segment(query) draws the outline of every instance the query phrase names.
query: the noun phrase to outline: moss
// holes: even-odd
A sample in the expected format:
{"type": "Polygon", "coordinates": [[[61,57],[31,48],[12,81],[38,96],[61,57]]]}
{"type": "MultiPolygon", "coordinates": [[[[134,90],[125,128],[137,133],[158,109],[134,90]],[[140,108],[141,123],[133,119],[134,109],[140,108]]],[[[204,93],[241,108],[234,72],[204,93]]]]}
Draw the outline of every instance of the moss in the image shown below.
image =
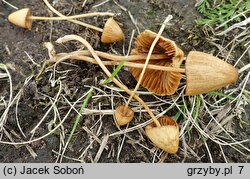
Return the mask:
{"type": "MultiPolygon", "coordinates": [[[[202,4],[197,7],[198,10],[203,16],[204,17],[197,20],[196,21],[197,25],[209,25],[222,24],[222,23],[227,21],[235,16],[248,10],[250,10],[250,1],[248,0],[244,0],[240,1],[236,0],[225,0],[218,3],[220,4],[215,4],[210,0],[204,0],[202,4]]],[[[243,17],[240,17],[233,19],[237,22],[241,21],[243,17]]]]}

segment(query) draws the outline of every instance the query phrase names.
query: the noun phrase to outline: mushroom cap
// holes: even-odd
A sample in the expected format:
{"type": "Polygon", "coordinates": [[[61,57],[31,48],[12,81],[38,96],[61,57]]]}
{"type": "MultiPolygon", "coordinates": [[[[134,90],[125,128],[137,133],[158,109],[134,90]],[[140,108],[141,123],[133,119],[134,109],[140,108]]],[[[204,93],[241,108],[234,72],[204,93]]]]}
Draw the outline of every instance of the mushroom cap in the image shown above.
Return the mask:
{"type": "Polygon", "coordinates": [[[125,105],[121,105],[117,107],[115,111],[115,118],[118,125],[121,126],[128,124],[134,117],[134,111],[128,107],[127,108],[125,111],[125,105]]]}
{"type": "Polygon", "coordinates": [[[101,38],[101,42],[104,43],[113,43],[118,41],[123,40],[124,36],[124,34],[122,30],[115,20],[112,17],[108,19],[105,24],[104,27],[101,38]]]}
{"type": "Polygon", "coordinates": [[[186,90],[185,94],[188,96],[196,95],[209,92],[210,91],[215,90],[228,85],[229,84],[236,82],[238,78],[238,72],[236,68],[224,61],[212,55],[205,53],[197,51],[192,51],[188,54],[185,65],[186,81],[186,90]]]}
{"type": "Polygon", "coordinates": [[[175,154],[178,150],[179,142],[179,127],[175,120],[168,116],[164,116],[158,119],[159,123],[160,121],[161,126],[159,127],[154,124],[156,123],[152,123],[147,126],[146,126],[145,130],[146,134],[151,141],[158,147],[169,153],[175,154]]]}
{"type": "Polygon", "coordinates": [[[31,16],[32,16],[31,10],[28,8],[24,8],[19,10],[18,10],[12,13],[8,16],[8,21],[20,27],[28,29],[31,29],[32,25],[32,19],[27,18],[31,16]]]}
{"type": "MultiPolygon", "coordinates": [[[[177,72],[170,72],[150,69],[146,69],[146,70],[142,79],[141,85],[149,91],[154,93],[159,96],[172,95],[177,89],[180,83],[181,77],[181,73],[177,72]]],[[[161,36],[156,44],[152,54],[165,54],[167,55],[166,59],[152,60],[149,61],[149,64],[159,65],[163,66],[174,67],[179,68],[183,60],[184,55],[182,50],[178,48],[174,41],[168,39],[161,36]]],[[[149,30],[146,30],[140,34],[137,38],[135,44],[136,42],[136,48],[132,50],[131,54],[147,54],[153,42],[157,35],[157,34],[149,30]]],[[[132,67],[130,70],[135,79],[138,80],[143,69],[132,67]]],[[[146,60],[138,60],[137,63],[144,63],[146,60]]]]}

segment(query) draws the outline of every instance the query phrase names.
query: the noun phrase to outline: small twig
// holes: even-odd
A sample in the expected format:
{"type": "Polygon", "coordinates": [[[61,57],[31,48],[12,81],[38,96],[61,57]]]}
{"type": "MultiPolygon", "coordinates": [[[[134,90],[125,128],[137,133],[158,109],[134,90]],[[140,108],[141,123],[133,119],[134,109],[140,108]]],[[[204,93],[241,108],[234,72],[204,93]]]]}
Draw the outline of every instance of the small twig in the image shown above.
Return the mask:
{"type": "Polygon", "coordinates": [[[11,106],[14,103],[15,97],[12,101],[13,95],[13,89],[12,78],[10,74],[8,69],[5,64],[1,64],[0,62],[0,68],[4,70],[6,71],[4,72],[6,72],[9,79],[9,100],[8,104],[6,108],[2,114],[0,120],[0,133],[7,119],[7,117],[9,110],[11,106]]]}
{"type": "MultiPolygon", "coordinates": [[[[76,24],[86,27],[93,29],[100,32],[103,32],[103,29],[97,27],[83,22],[76,20],[68,20],[76,24]]],[[[56,14],[61,17],[66,17],[66,16],[62,14],[55,9],[49,4],[48,0],[43,0],[46,5],[47,5],[50,10],[56,14]]]]}
{"type": "Polygon", "coordinates": [[[205,139],[203,139],[204,143],[208,153],[210,159],[210,163],[214,163],[213,160],[210,150],[207,143],[205,139]]]}
{"type": "Polygon", "coordinates": [[[238,63],[250,49],[250,44],[247,48],[241,55],[237,60],[234,65],[234,68],[238,63]]]}
{"type": "Polygon", "coordinates": [[[39,67],[41,67],[41,65],[35,62],[29,54],[25,51],[24,52],[28,57],[33,64],[39,67]]]}
{"type": "Polygon", "coordinates": [[[239,13],[239,14],[224,22],[222,24],[215,28],[215,30],[216,30],[224,26],[229,22],[240,16],[242,16],[247,12],[250,10],[250,9],[247,9],[247,10],[241,13],[239,13]]]}
{"type": "MultiPolygon", "coordinates": [[[[68,138],[66,143],[65,144],[64,148],[61,154],[63,157],[64,155],[64,154],[72,137],[76,129],[77,125],[78,125],[80,120],[82,116],[81,114],[83,110],[86,106],[89,100],[92,95],[93,88],[92,90],[92,88],[88,91],[87,96],[82,105],[79,114],[76,116],[74,124],[70,133],[69,138],[68,138]]],[[[61,162],[62,160],[62,156],[60,161],[61,162]]]]}
{"type": "Polygon", "coordinates": [[[64,20],[70,20],[78,18],[82,18],[96,16],[112,16],[116,15],[114,13],[106,12],[95,12],[91,13],[88,13],[76,15],[70,16],[53,17],[35,16],[29,16],[28,19],[37,20],[59,20],[57,21],[64,20]]]}
{"type": "Polygon", "coordinates": [[[102,142],[98,151],[94,159],[94,163],[97,163],[98,162],[100,158],[102,153],[106,146],[109,138],[109,135],[105,135],[107,136],[104,136],[102,142]]]}
{"type": "Polygon", "coordinates": [[[244,28],[241,26],[245,26],[250,23],[250,17],[241,22],[235,24],[231,26],[225,30],[219,33],[215,34],[216,35],[220,36],[225,34],[234,29],[235,28],[244,28]]]}
{"type": "Polygon", "coordinates": [[[248,64],[239,69],[238,72],[241,73],[249,69],[250,67],[250,63],[248,63],[248,64]]]}
{"type": "Polygon", "coordinates": [[[58,103],[58,99],[60,95],[62,90],[62,85],[60,80],[59,83],[60,81],[59,85],[60,83],[59,88],[59,89],[54,101],[52,103],[50,108],[48,109],[43,117],[38,123],[30,132],[32,134],[34,134],[35,131],[45,119],[50,112],[53,108],[53,107],[56,103],[57,101],[58,103]]]}
{"type": "Polygon", "coordinates": [[[106,0],[96,5],[92,6],[92,8],[96,8],[100,6],[101,6],[110,1],[111,0],[106,0]]]}
{"type": "Polygon", "coordinates": [[[10,3],[4,0],[2,0],[2,2],[17,10],[18,8],[10,3]]]}
{"type": "Polygon", "coordinates": [[[82,7],[83,9],[85,5],[88,0],[84,0],[84,2],[82,3],[82,7]]]}
{"type": "Polygon", "coordinates": [[[121,5],[115,0],[112,1],[121,9],[126,12],[128,10],[123,6],[121,5]]]}
{"type": "Polygon", "coordinates": [[[137,24],[137,22],[132,15],[130,11],[128,11],[129,16],[132,22],[136,28],[138,34],[140,34],[140,32],[139,28],[137,24]]]}

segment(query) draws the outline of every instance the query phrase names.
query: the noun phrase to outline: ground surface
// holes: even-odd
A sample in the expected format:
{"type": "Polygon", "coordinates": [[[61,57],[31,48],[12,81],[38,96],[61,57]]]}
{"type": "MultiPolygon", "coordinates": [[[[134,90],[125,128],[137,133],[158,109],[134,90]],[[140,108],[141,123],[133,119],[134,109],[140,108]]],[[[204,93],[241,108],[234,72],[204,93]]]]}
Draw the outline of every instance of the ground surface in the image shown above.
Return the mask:
{"type": "MultiPolygon", "coordinates": [[[[223,128],[236,140],[234,141],[223,132],[217,133],[207,132],[210,137],[221,135],[221,140],[231,143],[248,140],[240,145],[231,144],[227,145],[217,145],[214,141],[203,136],[189,124],[191,130],[187,129],[186,135],[182,137],[178,154],[166,156],[161,150],[157,150],[147,138],[142,127],[136,126],[150,119],[147,113],[136,112],[135,120],[129,124],[128,128],[137,127],[129,132],[115,133],[127,128],[125,127],[120,129],[116,126],[111,110],[118,104],[123,102],[128,97],[126,93],[115,90],[114,84],[110,83],[106,87],[99,83],[107,77],[98,66],[84,62],[68,61],[68,63],[57,65],[56,76],[53,76],[53,68],[46,69],[41,75],[39,79],[35,79],[44,61],[49,59],[47,49],[43,46],[44,42],[53,42],[60,37],[69,34],[80,35],[89,41],[95,49],[113,53],[126,54],[132,31],[135,28],[135,37],[141,32],[147,29],[157,32],[167,15],[173,15],[173,19],[163,32],[163,36],[172,39],[186,54],[191,50],[198,50],[217,54],[218,50],[213,44],[207,42],[208,35],[200,27],[196,27],[194,20],[200,16],[195,7],[195,2],[186,0],[147,0],[117,1],[121,7],[111,0],[105,4],[94,7],[104,1],[95,1],[89,0],[82,9],[83,1],[69,0],[53,1],[53,6],[63,14],[70,15],[98,11],[109,11],[121,14],[115,18],[120,24],[125,34],[125,42],[112,45],[100,44],[100,33],[79,26],[66,21],[54,21],[53,23],[41,21],[35,21],[31,30],[25,30],[10,24],[7,20],[7,15],[14,9],[0,1],[0,63],[6,64],[11,74],[14,97],[21,88],[22,90],[18,105],[13,105],[8,112],[7,120],[1,132],[1,141],[21,142],[37,138],[47,133],[63,119],[70,107],[65,98],[72,103],[84,95],[91,87],[95,87],[92,98],[87,105],[87,109],[106,110],[106,114],[84,114],[67,148],[62,162],[180,162],[230,162],[249,162],[250,112],[249,101],[242,106],[243,112],[236,111],[242,108],[234,108],[238,103],[225,98],[210,114],[217,119],[219,115],[224,116],[229,110],[228,116],[233,115],[223,128]],[[59,81],[61,82],[62,90],[59,99],[56,103],[57,109],[52,109],[33,135],[30,132],[42,118],[45,113],[49,110],[60,88],[59,81]],[[131,22],[130,13],[137,22],[137,27],[131,22]],[[24,134],[23,136],[16,122],[16,115],[24,134]],[[25,79],[33,76],[24,87],[25,79]],[[54,77],[56,81],[55,86],[51,83],[54,77]],[[29,56],[36,62],[30,61],[29,56]],[[100,146],[106,148],[101,151],[100,146]]],[[[60,155],[71,130],[77,114],[73,109],[61,127],[46,137],[32,143],[24,145],[13,145],[0,143],[0,162],[53,162],[60,161],[60,155]]],[[[182,106],[182,102],[186,101],[187,106],[190,110],[194,101],[198,102],[198,98],[190,97],[181,97],[173,107],[172,103],[181,93],[181,87],[174,96],[159,97],[149,94],[141,96],[158,114],[166,110],[168,115],[174,116],[179,109],[175,106],[182,106]]],[[[9,2],[19,8],[30,7],[35,15],[48,16],[52,14],[41,0],[19,1],[9,0],[9,2]]],[[[9,80],[0,78],[0,115],[4,113],[9,97],[9,80]]],[[[136,82],[129,72],[124,68],[118,74],[120,80],[131,89],[135,86],[136,82]]],[[[207,113],[204,104],[200,107],[197,114],[200,126],[206,126],[212,117],[207,113]]],[[[62,46],[55,46],[59,52],[68,52],[80,48],[78,43],[73,42],[62,46]]],[[[88,18],[86,22],[102,28],[107,17],[88,18]]],[[[203,96],[212,103],[222,98],[221,96],[205,95],[203,96]]],[[[241,74],[238,82],[230,89],[236,89],[247,74],[241,74]]],[[[181,115],[178,119],[180,128],[184,126],[185,117],[181,115]]],[[[237,50],[232,57],[239,57],[244,51],[237,50]]],[[[134,100],[132,104],[139,112],[140,105],[134,100]]],[[[84,98],[83,97],[75,107],[79,111],[84,98]]],[[[241,92],[239,88],[230,95],[235,96],[241,92]]],[[[249,57],[243,57],[243,63],[249,63],[249,57]]],[[[248,77],[245,88],[249,90],[250,85],[248,77]]],[[[226,93],[228,89],[222,89],[221,93],[226,93]]],[[[229,63],[236,62],[229,59],[229,63]]],[[[140,91],[147,91],[141,87],[140,91]]]]}

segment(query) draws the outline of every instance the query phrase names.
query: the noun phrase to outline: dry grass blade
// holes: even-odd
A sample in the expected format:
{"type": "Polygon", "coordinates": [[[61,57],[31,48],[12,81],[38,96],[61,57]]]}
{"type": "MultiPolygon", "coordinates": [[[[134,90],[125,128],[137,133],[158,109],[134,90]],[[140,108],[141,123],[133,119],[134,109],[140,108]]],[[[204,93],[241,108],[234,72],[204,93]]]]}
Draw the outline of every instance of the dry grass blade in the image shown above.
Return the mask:
{"type": "Polygon", "coordinates": [[[107,136],[104,136],[98,151],[94,159],[94,163],[97,163],[99,160],[101,156],[103,151],[106,147],[109,137],[109,135],[105,135],[107,136]]]}

